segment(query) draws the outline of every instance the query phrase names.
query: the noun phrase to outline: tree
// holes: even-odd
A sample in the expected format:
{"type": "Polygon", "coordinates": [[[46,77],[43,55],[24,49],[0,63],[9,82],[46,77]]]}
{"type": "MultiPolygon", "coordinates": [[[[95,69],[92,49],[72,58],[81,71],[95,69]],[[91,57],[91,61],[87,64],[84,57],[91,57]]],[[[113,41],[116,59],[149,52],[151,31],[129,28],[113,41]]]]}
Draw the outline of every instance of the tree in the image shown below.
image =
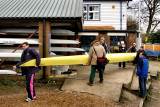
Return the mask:
{"type": "Polygon", "coordinates": [[[131,17],[133,16],[128,16],[127,19],[127,30],[137,30],[139,26],[137,21],[136,20],[131,17]]]}
{"type": "Polygon", "coordinates": [[[149,41],[150,42],[154,44],[155,43],[160,43],[160,30],[158,30],[158,31],[154,33],[153,31],[151,34],[150,34],[148,39],[149,41]]]}
{"type": "MultiPolygon", "coordinates": [[[[147,25],[146,34],[148,38],[150,32],[153,32],[157,26],[160,22],[160,15],[159,17],[160,9],[160,0],[141,0],[141,11],[140,9],[141,13],[141,23],[143,23],[145,27],[146,23],[147,25]]],[[[134,2],[136,3],[132,3],[131,5],[128,5],[128,9],[129,9],[133,12],[135,13],[133,14],[137,14],[138,10],[138,2],[134,2]]]]}

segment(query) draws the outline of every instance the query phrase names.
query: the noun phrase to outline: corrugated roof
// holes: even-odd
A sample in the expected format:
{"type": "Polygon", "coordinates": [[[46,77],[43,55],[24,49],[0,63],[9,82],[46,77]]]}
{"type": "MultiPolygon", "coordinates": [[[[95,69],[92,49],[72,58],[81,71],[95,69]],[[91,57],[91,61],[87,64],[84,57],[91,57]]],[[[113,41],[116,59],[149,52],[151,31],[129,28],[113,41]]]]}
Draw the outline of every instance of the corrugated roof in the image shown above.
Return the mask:
{"type": "Polygon", "coordinates": [[[133,1],[131,0],[82,0],[85,1],[133,1]]]}
{"type": "Polygon", "coordinates": [[[0,18],[59,18],[82,17],[83,13],[82,15],[83,11],[82,10],[83,0],[0,0],[0,18]]]}

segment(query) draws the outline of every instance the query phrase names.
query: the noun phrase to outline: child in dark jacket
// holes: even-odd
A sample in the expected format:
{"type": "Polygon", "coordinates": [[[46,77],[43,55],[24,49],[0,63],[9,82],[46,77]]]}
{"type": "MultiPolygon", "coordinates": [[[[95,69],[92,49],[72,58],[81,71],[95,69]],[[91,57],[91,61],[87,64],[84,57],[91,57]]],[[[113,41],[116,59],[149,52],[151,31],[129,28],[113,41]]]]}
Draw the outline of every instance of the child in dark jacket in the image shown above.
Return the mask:
{"type": "Polygon", "coordinates": [[[147,77],[148,75],[149,63],[145,56],[145,52],[143,51],[141,52],[140,52],[137,66],[137,71],[136,75],[139,76],[139,81],[140,93],[140,97],[143,98],[145,97],[147,89],[146,91],[146,87],[147,77]]]}

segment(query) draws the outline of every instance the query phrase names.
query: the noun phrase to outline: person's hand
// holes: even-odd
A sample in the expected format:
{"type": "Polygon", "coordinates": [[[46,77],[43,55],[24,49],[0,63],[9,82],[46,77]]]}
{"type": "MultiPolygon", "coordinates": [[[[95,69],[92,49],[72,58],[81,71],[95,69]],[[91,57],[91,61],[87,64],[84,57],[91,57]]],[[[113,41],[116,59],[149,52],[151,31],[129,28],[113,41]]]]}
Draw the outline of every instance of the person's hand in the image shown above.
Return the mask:
{"type": "Polygon", "coordinates": [[[35,68],[39,67],[37,66],[36,64],[35,68]]]}
{"type": "Polygon", "coordinates": [[[136,77],[138,77],[137,74],[136,77]]]}
{"type": "Polygon", "coordinates": [[[90,64],[91,63],[87,63],[88,67],[90,64]]]}
{"type": "Polygon", "coordinates": [[[16,71],[16,66],[13,66],[13,71],[16,71]]]}

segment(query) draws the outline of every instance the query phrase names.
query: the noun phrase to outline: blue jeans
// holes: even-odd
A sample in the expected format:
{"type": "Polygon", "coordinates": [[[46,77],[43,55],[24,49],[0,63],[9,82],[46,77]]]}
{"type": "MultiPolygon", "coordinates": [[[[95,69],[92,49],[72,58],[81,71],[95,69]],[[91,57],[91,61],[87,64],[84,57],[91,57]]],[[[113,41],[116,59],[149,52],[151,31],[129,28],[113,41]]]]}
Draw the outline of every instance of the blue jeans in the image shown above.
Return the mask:
{"type": "Polygon", "coordinates": [[[146,91],[146,86],[147,78],[143,78],[139,77],[139,81],[140,93],[140,97],[143,97],[141,98],[145,97],[147,90],[146,91]]]}

